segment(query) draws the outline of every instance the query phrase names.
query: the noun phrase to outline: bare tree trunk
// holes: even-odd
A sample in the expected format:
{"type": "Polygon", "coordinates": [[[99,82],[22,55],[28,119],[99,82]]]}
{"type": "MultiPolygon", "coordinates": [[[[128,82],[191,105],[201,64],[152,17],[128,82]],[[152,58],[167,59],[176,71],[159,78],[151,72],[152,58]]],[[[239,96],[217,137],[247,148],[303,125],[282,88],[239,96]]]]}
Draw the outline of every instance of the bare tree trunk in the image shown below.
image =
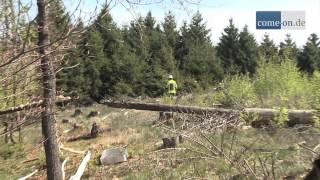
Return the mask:
{"type": "Polygon", "coordinates": [[[48,4],[48,0],[37,0],[38,12],[38,30],[39,34],[38,37],[39,53],[41,57],[42,84],[43,86],[43,105],[44,109],[42,113],[42,132],[44,136],[45,140],[44,144],[46,157],[47,173],[47,179],[52,180],[61,180],[62,176],[61,163],[59,159],[59,153],[57,140],[56,133],[55,119],[54,115],[55,89],[55,74],[53,69],[52,62],[46,54],[46,48],[43,46],[49,43],[49,38],[47,16],[46,7],[48,4]]]}
{"type": "Polygon", "coordinates": [[[17,123],[18,127],[18,139],[19,143],[22,143],[23,141],[21,129],[22,129],[22,125],[18,125],[19,124],[23,123],[22,122],[21,120],[21,116],[20,112],[17,112],[16,125],[17,123]]]}
{"type": "Polygon", "coordinates": [[[3,0],[4,16],[4,20],[5,30],[6,28],[5,32],[6,44],[7,46],[10,42],[12,37],[11,34],[11,26],[10,17],[9,17],[11,14],[11,8],[9,8],[9,2],[7,0],[3,0]]]}
{"type": "MultiPolygon", "coordinates": [[[[4,131],[5,135],[4,140],[5,138],[5,143],[9,143],[8,135],[7,133],[9,130],[9,125],[8,120],[10,117],[11,116],[7,114],[5,117],[6,117],[4,124],[5,127],[4,131]]],[[[7,88],[7,83],[5,80],[4,90],[3,88],[4,96],[5,97],[9,96],[8,95],[7,88]]],[[[10,106],[9,105],[9,99],[6,99],[6,107],[10,106]]]]}
{"type": "Polygon", "coordinates": [[[5,143],[8,143],[8,134],[7,136],[8,128],[8,124],[9,123],[5,122],[3,123],[5,128],[4,129],[5,136],[4,137],[5,143]]]}
{"type": "MultiPolygon", "coordinates": [[[[13,131],[15,124],[16,122],[16,124],[18,123],[14,120],[18,120],[15,118],[17,118],[17,114],[15,112],[13,115],[12,113],[9,130],[10,132],[9,136],[12,143],[16,143],[15,142],[13,135],[13,131]]],[[[16,77],[17,76],[13,75],[13,83],[12,81],[13,88],[12,86],[13,90],[12,93],[13,97],[12,104],[13,102],[13,107],[17,106],[16,105],[16,94],[17,86],[16,77]]]]}

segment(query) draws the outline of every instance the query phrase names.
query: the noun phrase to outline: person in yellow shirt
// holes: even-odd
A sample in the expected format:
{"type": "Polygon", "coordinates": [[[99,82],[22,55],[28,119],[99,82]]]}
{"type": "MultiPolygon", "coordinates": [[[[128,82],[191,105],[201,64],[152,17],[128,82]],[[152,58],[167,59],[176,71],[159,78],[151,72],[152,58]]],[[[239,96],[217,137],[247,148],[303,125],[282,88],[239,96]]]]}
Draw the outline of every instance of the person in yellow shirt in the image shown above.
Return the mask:
{"type": "Polygon", "coordinates": [[[178,87],[176,81],[174,80],[172,75],[169,75],[169,79],[167,83],[167,88],[169,96],[172,96],[170,97],[176,96],[177,89],[178,87]]]}

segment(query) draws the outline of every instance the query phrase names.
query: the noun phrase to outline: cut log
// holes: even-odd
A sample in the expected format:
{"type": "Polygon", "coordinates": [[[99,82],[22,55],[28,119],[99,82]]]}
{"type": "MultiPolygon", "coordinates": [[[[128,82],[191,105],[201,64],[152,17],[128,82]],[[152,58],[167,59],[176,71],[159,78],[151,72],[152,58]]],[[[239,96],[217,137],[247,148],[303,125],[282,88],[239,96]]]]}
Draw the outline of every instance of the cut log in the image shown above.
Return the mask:
{"type": "MultiPolygon", "coordinates": [[[[288,120],[289,118],[288,125],[291,127],[298,124],[314,124],[314,117],[317,116],[318,111],[316,110],[295,110],[289,109],[288,112],[288,120]]],[[[278,115],[279,115],[279,110],[274,109],[254,108],[245,108],[244,111],[248,113],[254,113],[259,115],[261,121],[268,123],[268,120],[272,120],[273,119],[278,115]]]]}
{"type": "Polygon", "coordinates": [[[19,180],[25,180],[31,177],[36,173],[39,171],[37,170],[34,171],[26,176],[23,177],[18,179],[19,180]]]}
{"type": "Polygon", "coordinates": [[[62,180],[65,180],[65,173],[66,175],[65,170],[65,166],[67,162],[69,159],[69,157],[67,157],[62,163],[62,180]]]}
{"type": "Polygon", "coordinates": [[[86,166],[89,161],[91,157],[91,153],[89,150],[86,155],[82,161],[75,175],[73,176],[71,176],[70,180],[80,180],[85,170],[86,166]]]}
{"type": "Polygon", "coordinates": [[[203,114],[207,112],[217,112],[228,113],[236,111],[231,109],[215,108],[209,108],[192,106],[172,105],[163,104],[149,103],[130,102],[110,101],[105,101],[100,104],[108,105],[109,107],[118,108],[134,109],[139,110],[159,111],[162,112],[173,112],[186,113],[203,114]]]}
{"type": "Polygon", "coordinates": [[[59,150],[64,150],[72,153],[81,154],[85,154],[85,151],[81,151],[75,150],[67,147],[63,147],[65,146],[61,143],[59,147],[61,149],[59,150]]]}
{"type": "MultiPolygon", "coordinates": [[[[260,120],[264,121],[268,121],[272,120],[275,116],[279,115],[279,111],[275,109],[253,108],[246,108],[242,111],[233,109],[217,108],[200,107],[194,106],[171,105],[163,104],[149,103],[129,102],[109,101],[105,101],[101,103],[110,107],[117,108],[121,108],[141,110],[158,111],[162,112],[163,111],[183,113],[194,114],[220,113],[238,113],[242,112],[253,113],[258,115],[260,120]]],[[[313,124],[314,122],[313,118],[316,116],[318,111],[314,110],[291,110],[291,108],[288,112],[288,116],[289,120],[288,125],[293,126],[297,124],[313,124]]]]}

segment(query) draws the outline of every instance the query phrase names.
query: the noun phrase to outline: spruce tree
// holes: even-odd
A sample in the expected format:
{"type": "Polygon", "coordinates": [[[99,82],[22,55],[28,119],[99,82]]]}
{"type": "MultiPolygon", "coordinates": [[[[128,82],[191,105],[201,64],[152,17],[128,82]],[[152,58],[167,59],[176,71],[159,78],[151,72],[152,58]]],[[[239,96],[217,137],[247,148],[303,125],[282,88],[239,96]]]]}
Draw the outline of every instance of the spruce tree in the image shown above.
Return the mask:
{"type": "Polygon", "coordinates": [[[88,32],[81,37],[81,41],[77,43],[78,49],[71,51],[68,57],[68,64],[75,67],[71,69],[66,69],[59,73],[59,79],[57,80],[57,84],[60,89],[67,92],[68,95],[79,97],[81,100],[86,99],[89,97],[97,101],[103,98],[103,94],[101,91],[102,86],[102,82],[100,77],[101,73],[101,68],[106,64],[106,58],[104,52],[104,46],[102,36],[99,31],[94,28],[90,28],[88,32]]]}
{"type": "Polygon", "coordinates": [[[170,48],[174,48],[177,42],[178,34],[176,22],[175,17],[171,11],[169,11],[166,15],[162,24],[163,30],[166,37],[169,45],[172,47],[170,48]]]}
{"type": "Polygon", "coordinates": [[[92,28],[94,28],[98,31],[99,31],[102,37],[103,42],[104,46],[104,52],[107,57],[110,58],[114,55],[119,46],[119,44],[122,40],[121,33],[120,29],[117,26],[110,14],[109,11],[108,7],[104,7],[100,13],[97,19],[92,28]]]}
{"type": "Polygon", "coordinates": [[[183,64],[182,69],[185,75],[190,76],[200,83],[203,88],[207,87],[208,84],[212,84],[216,80],[221,79],[222,73],[219,59],[216,56],[215,51],[212,45],[210,38],[210,31],[207,27],[201,14],[198,11],[192,18],[191,22],[188,28],[182,27],[181,33],[184,37],[185,45],[187,47],[186,54],[183,64]]]}
{"type": "Polygon", "coordinates": [[[280,44],[279,55],[282,60],[286,60],[287,59],[292,60],[296,62],[297,61],[297,57],[299,52],[299,50],[296,45],[296,44],[292,39],[290,35],[291,34],[287,34],[285,39],[284,42],[280,42],[280,44]]]}
{"type": "Polygon", "coordinates": [[[241,67],[239,67],[241,61],[240,58],[240,53],[239,34],[238,30],[235,26],[232,19],[230,19],[229,22],[229,26],[225,28],[219,43],[218,42],[217,50],[217,54],[220,59],[221,59],[222,65],[225,70],[226,73],[230,73],[232,74],[237,73],[241,71],[241,67]]]}
{"type": "Polygon", "coordinates": [[[259,57],[258,50],[258,46],[253,34],[250,34],[248,30],[248,26],[246,25],[240,33],[239,36],[239,43],[240,53],[240,57],[235,59],[235,60],[239,60],[236,63],[242,73],[248,73],[252,74],[255,73],[256,68],[258,64],[259,57]]]}
{"type": "Polygon", "coordinates": [[[146,91],[147,95],[152,96],[158,96],[164,93],[165,87],[165,81],[168,74],[174,74],[175,69],[175,61],[173,56],[173,52],[166,38],[160,28],[160,26],[155,24],[155,20],[150,11],[145,18],[144,21],[145,34],[146,36],[145,38],[147,42],[148,56],[146,60],[148,67],[144,72],[146,81],[145,82],[145,88],[149,91],[146,91]]]}
{"type": "Polygon", "coordinates": [[[210,39],[209,32],[210,34],[210,29],[207,28],[203,18],[200,12],[198,10],[193,16],[190,24],[189,27],[188,35],[190,39],[195,41],[195,43],[199,43],[200,44],[204,42],[208,43],[209,41],[210,43],[210,39]]]}
{"type": "Polygon", "coordinates": [[[186,59],[187,56],[189,52],[189,49],[187,45],[188,33],[188,26],[186,21],[184,21],[182,26],[181,26],[179,35],[178,36],[174,51],[174,55],[177,62],[177,66],[180,71],[183,71],[187,60],[186,59]]]}
{"type": "Polygon", "coordinates": [[[144,35],[143,21],[144,21],[142,17],[139,17],[137,21],[133,21],[131,22],[129,27],[128,28],[124,28],[123,36],[124,40],[133,50],[137,56],[144,61],[147,59],[147,53],[148,55],[147,48],[147,41],[145,33],[144,35]]]}
{"type": "Polygon", "coordinates": [[[302,52],[299,54],[298,61],[298,66],[301,70],[306,72],[310,74],[312,74],[315,70],[319,70],[320,68],[320,56],[319,43],[320,45],[319,39],[317,35],[313,33],[313,34],[310,35],[306,44],[303,48],[302,52]]]}
{"type": "Polygon", "coordinates": [[[102,96],[101,91],[102,82],[100,78],[101,73],[101,69],[105,64],[106,58],[104,52],[104,46],[102,36],[99,31],[95,30],[91,30],[89,33],[87,42],[87,46],[84,51],[85,54],[84,54],[82,62],[84,68],[83,69],[84,83],[82,86],[83,91],[90,95],[90,97],[96,100],[99,100],[103,98],[103,94],[102,96]]]}
{"type": "Polygon", "coordinates": [[[66,35],[68,31],[72,28],[71,19],[71,18],[67,12],[65,6],[64,8],[63,1],[61,0],[50,0],[50,4],[48,7],[48,19],[50,22],[49,26],[51,38],[51,42],[56,41],[66,35]]]}
{"type": "Polygon", "coordinates": [[[273,40],[271,40],[268,34],[265,34],[264,37],[263,41],[260,46],[259,48],[260,50],[260,55],[264,58],[266,62],[272,61],[273,62],[279,62],[278,56],[278,49],[273,40]]]}
{"type": "MultiPolygon", "coordinates": [[[[134,61],[133,63],[139,64],[139,68],[135,70],[139,72],[135,80],[136,83],[132,85],[133,89],[132,88],[133,94],[139,95],[144,94],[150,96],[158,96],[163,94],[165,89],[165,82],[168,74],[176,74],[176,63],[174,58],[174,54],[173,50],[168,41],[168,39],[164,31],[162,31],[159,24],[157,24],[151,12],[148,12],[145,17],[140,17],[137,22],[131,22],[130,26],[123,29],[123,39],[126,46],[129,51],[128,53],[132,53],[134,61]]],[[[128,61],[131,57],[126,57],[128,61]]]]}

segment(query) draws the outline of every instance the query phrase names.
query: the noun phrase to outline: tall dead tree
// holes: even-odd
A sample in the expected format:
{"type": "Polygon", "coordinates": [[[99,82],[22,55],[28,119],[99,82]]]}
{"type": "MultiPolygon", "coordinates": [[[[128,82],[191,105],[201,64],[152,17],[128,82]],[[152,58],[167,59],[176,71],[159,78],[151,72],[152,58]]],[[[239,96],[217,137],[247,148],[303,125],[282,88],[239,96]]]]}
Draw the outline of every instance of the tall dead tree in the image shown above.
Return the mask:
{"type": "Polygon", "coordinates": [[[61,163],[59,159],[59,153],[56,132],[54,112],[55,94],[56,85],[55,84],[55,74],[52,62],[47,54],[48,48],[44,47],[49,44],[49,37],[46,6],[48,8],[48,0],[37,0],[38,12],[37,23],[38,21],[38,39],[39,53],[41,57],[42,87],[43,85],[43,107],[44,109],[42,113],[42,132],[45,139],[44,144],[46,157],[47,173],[47,179],[52,180],[58,180],[62,179],[61,163]]]}

